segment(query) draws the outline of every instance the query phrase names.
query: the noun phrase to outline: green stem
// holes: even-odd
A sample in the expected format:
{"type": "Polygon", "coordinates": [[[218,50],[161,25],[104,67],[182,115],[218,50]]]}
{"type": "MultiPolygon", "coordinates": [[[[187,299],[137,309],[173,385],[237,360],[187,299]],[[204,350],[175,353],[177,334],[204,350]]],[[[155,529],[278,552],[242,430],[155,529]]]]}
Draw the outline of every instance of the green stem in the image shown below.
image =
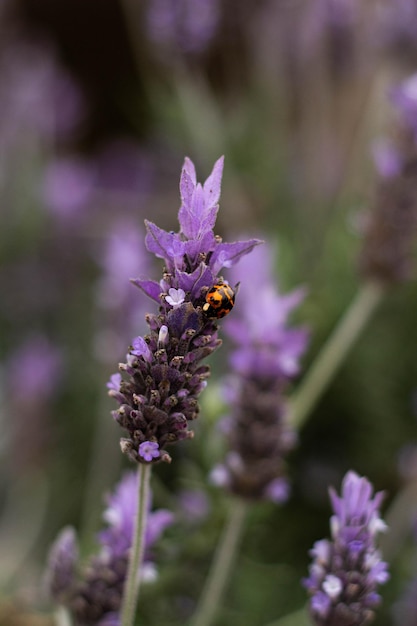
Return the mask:
{"type": "Polygon", "coordinates": [[[69,612],[65,607],[61,606],[55,611],[54,618],[55,626],[72,626],[72,620],[69,612]]]}
{"type": "Polygon", "coordinates": [[[317,357],[308,373],[289,402],[289,419],[294,427],[300,428],[303,424],[334,377],[354,343],[357,339],[380,302],[386,290],[385,286],[379,283],[368,281],[359,290],[356,296],[317,357]]]}
{"type": "Polygon", "coordinates": [[[125,585],[121,614],[121,626],[133,626],[135,618],[135,614],[139,591],[139,583],[138,572],[143,559],[145,544],[145,537],[147,514],[149,499],[149,487],[151,471],[151,464],[138,464],[138,506],[136,514],[134,533],[125,585]]]}
{"type": "Polygon", "coordinates": [[[303,608],[290,614],[286,615],[283,617],[268,623],[267,626],[308,626],[311,624],[306,607],[303,608]]]}
{"type": "Polygon", "coordinates": [[[405,542],[409,539],[410,532],[413,527],[417,508],[417,480],[414,479],[404,486],[402,490],[395,496],[384,516],[384,520],[387,524],[388,528],[388,532],[380,537],[379,546],[382,552],[384,559],[389,562],[393,561],[403,547],[405,542]]]}
{"type": "Polygon", "coordinates": [[[234,499],[229,514],[229,519],[225,526],[214,556],[207,579],[205,586],[195,613],[191,621],[190,626],[209,626],[212,622],[214,618],[221,601],[222,596],[230,579],[230,574],[243,531],[248,508],[248,504],[244,501],[240,499],[234,499]]]}

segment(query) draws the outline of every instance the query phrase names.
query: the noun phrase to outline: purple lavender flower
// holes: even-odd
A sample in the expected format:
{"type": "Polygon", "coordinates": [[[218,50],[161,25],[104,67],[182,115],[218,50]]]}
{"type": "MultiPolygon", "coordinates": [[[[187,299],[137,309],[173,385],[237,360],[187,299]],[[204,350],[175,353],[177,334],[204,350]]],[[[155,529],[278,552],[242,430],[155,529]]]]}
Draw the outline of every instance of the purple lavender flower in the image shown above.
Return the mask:
{"type": "Polygon", "coordinates": [[[29,407],[49,399],[56,389],[62,374],[62,354],[58,347],[52,344],[45,336],[38,334],[27,338],[10,357],[8,364],[8,387],[11,393],[13,403],[25,404],[29,407]],[[23,379],[25,382],[23,395],[21,383],[23,379]]]}
{"type": "Polygon", "coordinates": [[[417,183],[417,76],[415,74],[391,91],[391,98],[400,116],[395,131],[395,140],[389,144],[389,152],[384,155],[378,154],[377,165],[381,176],[377,181],[373,203],[365,224],[364,243],[360,262],[362,272],[366,278],[388,284],[407,279],[411,275],[412,265],[412,253],[417,227],[417,202],[415,190],[417,183]]]}
{"type": "Polygon", "coordinates": [[[14,416],[11,426],[11,462],[15,464],[14,472],[27,472],[44,465],[51,430],[50,425],[52,418],[52,403],[59,389],[63,371],[63,352],[45,336],[39,333],[25,339],[8,358],[5,369],[8,390],[7,399],[9,413],[14,416]],[[24,384],[22,389],[22,380],[24,384]]]}
{"type": "Polygon", "coordinates": [[[96,335],[96,353],[98,358],[105,363],[114,362],[114,354],[123,355],[127,343],[134,333],[146,329],[145,316],[148,301],[146,297],[138,298],[137,292],[128,280],[132,273],[138,270],[145,271],[149,268],[148,256],[143,248],[143,232],[133,220],[128,218],[119,218],[110,225],[110,233],[103,243],[103,248],[97,258],[102,269],[102,275],[97,285],[97,302],[100,308],[99,330],[96,335]]]}
{"type": "Polygon", "coordinates": [[[192,436],[192,431],[188,430],[188,422],[196,418],[199,412],[198,399],[209,375],[209,367],[200,362],[221,344],[217,336],[218,320],[207,315],[203,310],[206,294],[213,286],[224,281],[218,272],[224,267],[229,268],[259,243],[256,239],[233,243],[224,243],[213,231],[217,215],[223,165],[223,157],[217,161],[210,176],[203,185],[197,182],[194,164],[186,157],[180,181],[181,205],[179,212],[180,231],[176,233],[164,231],[151,222],[146,222],[147,233],[145,242],[148,250],[164,260],[164,272],[161,282],[138,278],[131,281],[159,305],[159,314],[148,314],[147,321],[150,331],[147,336],[134,338],[125,363],[118,366],[126,378],[121,380],[119,389],[114,389],[115,377],[108,393],[119,402],[120,408],[112,414],[130,437],[121,440],[122,451],[134,461],[145,463],[171,460],[164,447],[169,444],[192,436]],[[139,447],[146,442],[158,443],[159,456],[142,455],[139,447]]]}
{"type": "Polygon", "coordinates": [[[181,510],[187,523],[198,523],[204,520],[207,516],[210,508],[210,504],[206,493],[200,489],[185,489],[179,493],[179,502],[181,510]]]}
{"type": "Polygon", "coordinates": [[[46,168],[42,188],[42,195],[47,209],[50,213],[63,220],[67,220],[85,216],[85,212],[92,200],[95,189],[95,180],[96,174],[92,164],[78,157],[66,157],[54,161],[46,168]]]}
{"type": "MultiPolygon", "coordinates": [[[[136,472],[130,472],[125,475],[107,500],[108,506],[103,516],[108,526],[97,535],[101,547],[99,553],[91,557],[84,568],[79,566],[75,531],[69,527],[63,530],[51,548],[46,577],[47,590],[53,599],[69,609],[76,626],[119,626],[119,612],[127,569],[129,552],[132,542],[138,494],[138,480],[136,472]]],[[[145,556],[140,571],[141,579],[152,580],[156,573],[152,555],[152,548],[167,527],[173,523],[173,514],[163,508],[149,513],[145,538],[145,556]]]]}
{"type": "Polygon", "coordinates": [[[378,43],[380,48],[384,49],[389,53],[391,58],[394,54],[402,63],[406,63],[411,67],[415,66],[417,58],[417,39],[415,26],[417,19],[417,4],[415,0],[397,0],[395,4],[388,2],[378,5],[377,21],[378,43]]]}
{"type": "Polygon", "coordinates": [[[149,4],[147,19],[148,32],[150,39],[160,47],[164,47],[168,51],[181,50],[186,53],[190,52],[197,53],[204,51],[216,33],[220,16],[220,5],[218,0],[152,0],[149,4]]]}
{"type": "Polygon", "coordinates": [[[310,615],[317,626],[360,626],[373,620],[375,609],[382,600],[376,591],[378,585],[386,582],[389,577],[386,563],[382,561],[380,552],[375,548],[375,539],[379,532],[385,531],[387,527],[379,515],[379,510],[384,494],[378,491],[373,498],[373,487],[367,479],[350,470],[343,479],[341,497],[330,487],[330,496],[334,514],[331,519],[331,528],[332,540],[323,540],[316,542],[310,553],[314,560],[309,571],[309,577],[302,582],[310,594],[310,615]]]}
{"type": "Polygon", "coordinates": [[[402,123],[414,133],[415,140],[417,140],[417,72],[409,77],[391,91],[391,99],[400,114],[402,123]]]}
{"type": "Polygon", "coordinates": [[[282,503],[287,498],[289,489],[284,474],[284,456],[295,444],[295,435],[286,420],[284,393],[290,381],[299,372],[299,360],[307,345],[307,334],[305,329],[293,329],[288,327],[288,314],[303,300],[303,290],[297,290],[285,296],[278,293],[273,283],[271,255],[266,245],[258,248],[241,265],[245,283],[241,285],[235,318],[225,322],[225,330],[237,346],[229,358],[234,375],[229,378],[227,393],[233,410],[225,425],[230,449],[224,464],[215,467],[211,476],[213,482],[226,487],[238,495],[249,498],[263,498],[282,503]],[[256,285],[256,303],[253,294],[253,285],[256,285]]]}
{"type": "Polygon", "coordinates": [[[66,139],[72,136],[86,115],[86,104],[84,96],[73,78],[58,64],[55,52],[50,46],[40,46],[36,43],[29,43],[25,40],[11,38],[2,52],[0,63],[0,91],[1,139],[8,142],[21,134],[23,129],[35,129],[43,137],[49,140],[66,139]]]}

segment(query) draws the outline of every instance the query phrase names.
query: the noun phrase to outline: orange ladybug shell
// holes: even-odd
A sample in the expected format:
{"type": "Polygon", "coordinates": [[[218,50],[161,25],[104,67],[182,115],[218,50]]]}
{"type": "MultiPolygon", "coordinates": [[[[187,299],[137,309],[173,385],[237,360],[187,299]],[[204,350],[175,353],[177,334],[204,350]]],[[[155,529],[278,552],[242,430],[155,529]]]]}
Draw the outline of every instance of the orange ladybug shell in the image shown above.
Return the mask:
{"type": "Polygon", "coordinates": [[[228,284],[224,283],[222,284],[216,284],[206,293],[206,301],[203,306],[203,310],[207,316],[219,319],[227,315],[233,308],[235,301],[235,292],[228,284]]]}

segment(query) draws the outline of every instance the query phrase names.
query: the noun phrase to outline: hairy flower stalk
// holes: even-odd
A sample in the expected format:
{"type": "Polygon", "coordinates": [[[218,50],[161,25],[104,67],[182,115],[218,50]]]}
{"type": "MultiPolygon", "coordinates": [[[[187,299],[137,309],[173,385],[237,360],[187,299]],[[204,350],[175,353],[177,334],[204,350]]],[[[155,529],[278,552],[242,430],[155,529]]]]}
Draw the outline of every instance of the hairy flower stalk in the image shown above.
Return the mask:
{"type": "Polygon", "coordinates": [[[109,393],[121,406],[112,414],[129,436],[121,440],[122,451],[133,461],[140,463],[170,462],[171,458],[164,447],[170,444],[193,436],[187,424],[198,417],[198,396],[208,383],[209,367],[200,363],[222,343],[218,337],[218,318],[225,314],[227,310],[204,307],[207,293],[216,285],[226,284],[219,274],[221,269],[230,267],[259,243],[256,239],[233,243],[224,243],[213,231],[218,210],[223,164],[223,157],[217,161],[210,176],[203,185],[197,182],[194,164],[186,157],[180,180],[181,206],[179,212],[180,231],[176,233],[164,231],[151,222],[146,222],[147,233],[145,242],[148,250],[164,260],[163,277],[159,282],[140,278],[131,281],[159,305],[159,313],[147,315],[149,334],[134,339],[128,353],[126,362],[119,366],[121,373],[113,375],[109,384],[109,393]]]}
{"type": "Polygon", "coordinates": [[[331,540],[322,540],[315,543],[310,553],[314,560],[310,568],[309,577],[302,582],[310,594],[309,610],[312,620],[318,626],[361,626],[373,621],[375,608],[380,604],[381,599],[376,590],[378,585],[386,582],[389,577],[387,567],[375,545],[376,536],[388,528],[379,515],[379,510],[383,496],[382,491],[373,495],[373,487],[367,479],[350,470],[343,480],[341,497],[337,495],[334,489],[330,488],[330,497],[334,514],[331,519],[331,540]]]}
{"type": "Polygon", "coordinates": [[[308,335],[306,329],[288,327],[288,317],[292,310],[299,305],[304,296],[303,290],[299,289],[287,295],[278,294],[272,275],[272,262],[270,250],[265,245],[256,249],[246,263],[244,259],[241,267],[246,280],[239,292],[239,306],[234,317],[225,323],[224,329],[235,345],[230,360],[232,373],[228,380],[227,392],[231,407],[231,414],[223,421],[229,443],[229,452],[223,464],[215,467],[212,476],[213,480],[244,499],[267,499],[277,502],[284,502],[288,494],[288,486],[285,476],[285,456],[294,446],[296,437],[287,420],[285,394],[290,382],[299,373],[299,360],[307,347],[308,335]],[[256,285],[256,298],[254,298],[254,285],[256,285]]]}
{"type": "MultiPolygon", "coordinates": [[[[59,535],[50,552],[47,585],[49,593],[55,601],[69,610],[75,626],[119,626],[123,591],[127,573],[129,552],[131,548],[134,531],[134,520],[138,497],[138,478],[134,472],[129,472],[123,478],[108,499],[108,506],[103,516],[108,526],[97,535],[101,547],[97,555],[91,556],[84,566],[80,566],[78,552],[76,534],[73,528],[65,528],[59,535]]],[[[152,547],[166,528],[173,522],[173,515],[169,511],[161,509],[149,512],[145,534],[144,561],[140,570],[141,580],[154,580],[156,573],[152,555],[152,547]]],[[[150,502],[148,498],[147,509],[150,509],[150,502]]]]}

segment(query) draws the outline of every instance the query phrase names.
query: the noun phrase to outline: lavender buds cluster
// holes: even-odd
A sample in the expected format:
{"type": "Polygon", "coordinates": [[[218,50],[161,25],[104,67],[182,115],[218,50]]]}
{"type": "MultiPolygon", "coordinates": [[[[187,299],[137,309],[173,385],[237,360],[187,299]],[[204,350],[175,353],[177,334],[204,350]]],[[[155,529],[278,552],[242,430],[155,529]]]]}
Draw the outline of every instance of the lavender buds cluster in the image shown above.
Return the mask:
{"type": "Polygon", "coordinates": [[[375,539],[379,532],[386,530],[386,525],[379,515],[379,510],[383,496],[383,492],[378,492],[372,498],[373,489],[371,484],[365,477],[361,477],[351,470],[343,480],[341,498],[331,487],[330,496],[334,514],[331,519],[332,540],[323,540],[316,542],[311,552],[314,560],[310,568],[309,577],[303,581],[310,594],[310,614],[316,626],[360,626],[370,623],[374,616],[374,610],[380,602],[380,597],[376,591],[378,584],[384,584],[388,579],[387,565],[381,558],[380,552],[375,548],[375,539]]]}
{"type": "Polygon", "coordinates": [[[219,273],[222,268],[232,266],[259,243],[257,239],[225,244],[213,231],[217,215],[223,167],[223,157],[217,161],[210,176],[203,185],[197,182],[194,164],[186,157],[180,180],[181,206],[179,212],[180,231],[176,233],[164,231],[151,222],[146,222],[147,233],[145,242],[148,250],[164,260],[163,277],[159,282],[140,278],[134,279],[133,283],[159,305],[159,313],[147,315],[149,334],[134,339],[128,353],[126,362],[118,366],[121,372],[112,376],[109,385],[109,394],[117,400],[121,407],[112,414],[129,435],[121,440],[122,451],[133,461],[141,463],[170,462],[171,458],[165,449],[166,445],[193,436],[187,424],[196,418],[199,412],[198,399],[209,375],[209,367],[201,364],[202,360],[213,352],[219,345],[217,315],[213,316],[203,309],[208,290],[224,282],[219,273]]]}
{"type": "MultiPolygon", "coordinates": [[[[80,567],[75,529],[70,527],[64,528],[51,548],[47,576],[47,590],[54,600],[68,609],[76,626],[120,626],[119,614],[127,571],[128,558],[132,543],[134,528],[134,518],[138,495],[137,476],[134,472],[125,475],[108,499],[108,506],[103,516],[108,526],[99,534],[100,551],[89,559],[85,567],[80,567]]],[[[151,549],[163,532],[173,521],[173,514],[167,510],[161,509],[149,513],[145,539],[145,557],[140,572],[141,579],[153,579],[156,575],[151,549]]]]}
{"type": "Polygon", "coordinates": [[[230,450],[223,464],[216,466],[211,473],[213,482],[226,487],[235,494],[244,498],[255,499],[263,498],[278,502],[284,501],[288,494],[288,485],[285,476],[285,456],[295,444],[295,434],[287,420],[285,392],[290,382],[299,371],[299,360],[307,345],[308,335],[305,329],[288,327],[288,316],[304,297],[303,290],[297,290],[287,295],[282,295],[277,292],[273,281],[271,255],[265,243],[242,261],[241,267],[246,280],[239,291],[239,303],[235,316],[225,322],[225,331],[236,345],[230,360],[232,374],[228,380],[227,392],[232,408],[231,414],[225,421],[230,450]]]}

